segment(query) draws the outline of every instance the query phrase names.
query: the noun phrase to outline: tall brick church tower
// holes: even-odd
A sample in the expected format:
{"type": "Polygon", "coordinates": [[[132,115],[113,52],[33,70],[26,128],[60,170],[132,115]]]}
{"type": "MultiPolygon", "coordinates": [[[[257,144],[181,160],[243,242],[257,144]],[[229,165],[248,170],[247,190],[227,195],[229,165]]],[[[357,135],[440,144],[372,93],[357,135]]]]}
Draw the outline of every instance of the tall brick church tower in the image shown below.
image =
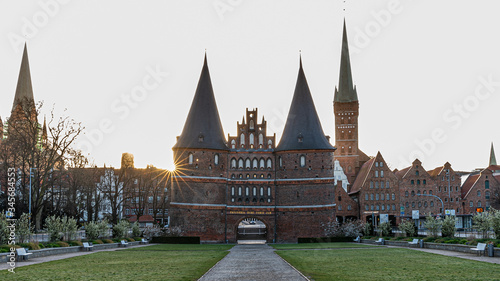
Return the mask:
{"type": "Polygon", "coordinates": [[[369,160],[369,157],[359,149],[358,142],[358,126],[359,104],[356,87],[353,84],[349,53],[346,25],[344,20],[341,57],[339,80],[339,86],[335,88],[334,101],[335,131],[335,145],[337,149],[335,152],[335,157],[339,162],[348,178],[349,183],[353,184],[357,174],[363,163],[369,160]]]}

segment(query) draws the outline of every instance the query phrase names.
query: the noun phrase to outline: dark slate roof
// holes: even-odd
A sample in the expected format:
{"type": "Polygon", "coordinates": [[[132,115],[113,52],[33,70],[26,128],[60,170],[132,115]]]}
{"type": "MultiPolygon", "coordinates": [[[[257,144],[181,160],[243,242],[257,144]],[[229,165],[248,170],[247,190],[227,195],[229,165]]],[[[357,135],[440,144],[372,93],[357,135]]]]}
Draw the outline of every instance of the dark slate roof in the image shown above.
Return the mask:
{"type": "Polygon", "coordinates": [[[353,82],[351,70],[349,51],[348,47],[348,43],[345,20],[344,19],[343,33],[342,46],[341,59],[338,90],[336,87],[335,89],[334,102],[350,102],[358,100],[357,92],[355,86],[353,86],[353,82]]]}
{"type": "Polygon", "coordinates": [[[182,132],[173,148],[175,149],[182,148],[216,149],[219,150],[229,150],[226,144],[222,127],[213,90],[208,67],[206,54],[204,63],[195,94],[191,107],[182,132]]]}
{"type": "Polygon", "coordinates": [[[27,50],[27,46],[25,43],[24,49],[17,85],[12,109],[12,113],[14,111],[18,104],[22,105],[25,112],[28,112],[32,109],[25,107],[29,105],[34,105],[34,99],[32,85],[31,80],[29,63],[27,50]]]}
{"type": "Polygon", "coordinates": [[[302,66],[302,62],[300,59],[300,66],[295,90],[288,116],[281,139],[275,151],[296,150],[336,150],[327,140],[324,133],[318,116],[315,107],[307,82],[302,66]]]}

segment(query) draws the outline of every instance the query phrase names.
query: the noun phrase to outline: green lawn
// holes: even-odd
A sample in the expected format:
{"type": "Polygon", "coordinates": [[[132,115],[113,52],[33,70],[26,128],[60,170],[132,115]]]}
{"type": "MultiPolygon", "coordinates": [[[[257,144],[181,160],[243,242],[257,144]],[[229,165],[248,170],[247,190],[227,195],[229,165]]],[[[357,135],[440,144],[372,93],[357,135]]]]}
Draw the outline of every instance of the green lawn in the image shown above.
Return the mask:
{"type": "Polygon", "coordinates": [[[376,247],[373,245],[356,243],[334,242],[332,243],[311,243],[289,244],[271,244],[271,246],[278,250],[293,249],[328,249],[333,248],[331,249],[338,248],[357,248],[376,247]]]}
{"type": "Polygon", "coordinates": [[[15,275],[5,270],[0,271],[0,280],[196,280],[200,277],[221,259],[229,253],[225,251],[233,246],[223,245],[168,245],[164,244],[145,247],[106,252],[98,252],[93,254],[17,268],[15,275]]]}
{"type": "Polygon", "coordinates": [[[277,253],[305,275],[317,281],[324,280],[450,280],[500,280],[500,265],[438,255],[406,249],[394,248],[372,248],[370,249],[355,249],[317,250],[277,251],[277,253]]]}

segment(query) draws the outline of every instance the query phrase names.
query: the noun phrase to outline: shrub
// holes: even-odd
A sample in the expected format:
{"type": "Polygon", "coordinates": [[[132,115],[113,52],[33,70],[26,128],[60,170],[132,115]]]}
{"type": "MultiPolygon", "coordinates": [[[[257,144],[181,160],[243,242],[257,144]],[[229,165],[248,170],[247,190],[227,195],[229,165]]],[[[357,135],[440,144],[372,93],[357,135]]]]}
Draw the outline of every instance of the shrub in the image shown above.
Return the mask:
{"type": "Polygon", "coordinates": [[[364,236],[368,236],[371,235],[372,228],[371,224],[367,222],[367,223],[364,224],[363,232],[364,236]]]}
{"type": "Polygon", "coordinates": [[[437,237],[441,226],[441,221],[435,218],[431,215],[429,214],[426,218],[424,225],[431,237],[437,237]]]}
{"type": "Polygon", "coordinates": [[[7,227],[8,226],[5,214],[3,213],[5,212],[0,212],[0,244],[7,244],[10,231],[7,227]]]}
{"type": "Polygon", "coordinates": [[[406,237],[413,237],[415,234],[415,225],[413,220],[406,220],[402,222],[401,222],[398,228],[406,237]]]}
{"type": "Polygon", "coordinates": [[[104,244],[102,240],[98,239],[97,240],[93,240],[92,243],[95,244],[104,244]]]}
{"type": "Polygon", "coordinates": [[[456,221],[454,216],[447,216],[442,222],[442,230],[441,230],[443,238],[444,237],[454,237],[456,232],[455,223],[456,221]]]}
{"type": "Polygon", "coordinates": [[[28,240],[31,233],[31,228],[29,222],[29,214],[24,212],[16,222],[16,236],[18,236],[20,242],[24,242],[28,240]]]}
{"type": "Polygon", "coordinates": [[[57,241],[59,242],[55,242],[61,247],[69,247],[69,244],[65,242],[61,241],[57,241]]]}
{"type": "Polygon", "coordinates": [[[482,237],[484,238],[488,238],[488,231],[491,227],[492,226],[492,222],[491,217],[488,212],[484,212],[480,213],[476,213],[473,217],[472,219],[473,221],[473,227],[477,229],[477,231],[482,233],[482,237]]]}
{"type": "Polygon", "coordinates": [[[102,239],[103,242],[107,244],[111,243],[115,243],[110,239],[102,239]]]}
{"type": "Polygon", "coordinates": [[[142,237],[134,237],[134,240],[137,241],[141,241],[142,237]]]}
{"type": "MultiPolygon", "coordinates": [[[[158,225],[154,225],[152,226],[148,226],[144,229],[143,234],[145,238],[150,239],[153,237],[157,237],[162,235],[163,233],[159,226],[158,225]]],[[[177,233],[175,230],[171,232],[172,228],[168,228],[170,229],[166,229],[164,236],[180,236],[180,233],[177,233]]]]}
{"type": "Polygon", "coordinates": [[[76,232],[77,234],[78,227],[76,219],[70,217],[64,216],[61,220],[62,229],[60,231],[64,233],[64,240],[69,241],[76,237],[76,232]]]}
{"type": "Polygon", "coordinates": [[[62,223],[60,218],[54,215],[46,218],[45,223],[45,227],[50,237],[50,242],[55,242],[56,240],[60,240],[61,238],[60,232],[62,231],[62,223]]]}
{"type": "Polygon", "coordinates": [[[121,220],[121,221],[114,225],[113,228],[113,237],[118,238],[126,238],[128,235],[128,231],[130,227],[130,223],[129,222],[125,220],[121,220]]]}
{"type": "Polygon", "coordinates": [[[354,237],[361,236],[364,227],[364,223],[362,221],[358,220],[347,220],[341,227],[341,231],[344,237],[354,237]]]}
{"type": "Polygon", "coordinates": [[[136,241],[132,238],[127,238],[125,239],[129,242],[134,242],[136,241]]]}
{"type": "Polygon", "coordinates": [[[98,224],[99,233],[99,237],[108,237],[109,235],[109,222],[105,219],[101,221],[98,224]]]}
{"type": "Polygon", "coordinates": [[[92,221],[87,223],[86,222],[85,229],[86,238],[92,240],[99,238],[100,234],[100,232],[99,225],[96,223],[92,221]]]}
{"type": "Polygon", "coordinates": [[[500,239],[500,211],[495,209],[491,209],[491,227],[492,227],[495,234],[496,239],[500,239]]]}
{"type": "Polygon", "coordinates": [[[71,241],[67,243],[71,246],[83,246],[83,243],[80,241],[71,241]]]}
{"type": "Polygon", "coordinates": [[[28,248],[31,250],[40,250],[40,247],[38,242],[31,242],[29,243],[28,244],[28,248]]]}
{"type": "Polygon", "coordinates": [[[136,220],[132,226],[132,236],[137,237],[141,235],[141,233],[138,222],[136,220]]]}
{"type": "Polygon", "coordinates": [[[379,236],[391,236],[392,234],[392,228],[389,222],[384,222],[380,224],[378,230],[379,236]]]}

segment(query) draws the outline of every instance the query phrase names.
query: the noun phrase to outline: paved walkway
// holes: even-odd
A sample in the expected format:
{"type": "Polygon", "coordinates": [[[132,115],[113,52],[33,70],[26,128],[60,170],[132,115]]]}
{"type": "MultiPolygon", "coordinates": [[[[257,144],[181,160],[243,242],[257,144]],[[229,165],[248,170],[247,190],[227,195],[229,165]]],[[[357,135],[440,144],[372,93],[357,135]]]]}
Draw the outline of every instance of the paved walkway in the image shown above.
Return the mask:
{"type": "Polygon", "coordinates": [[[275,253],[273,248],[268,245],[236,245],[231,249],[229,254],[198,280],[200,281],[223,280],[274,280],[300,281],[309,280],[275,253]]]}
{"type": "MultiPolygon", "coordinates": [[[[126,248],[113,248],[111,249],[97,250],[81,252],[71,253],[67,254],[53,255],[33,258],[31,257],[25,261],[16,261],[16,268],[19,267],[25,266],[42,263],[52,261],[64,259],[91,254],[100,252],[109,251],[113,251],[120,250],[126,248]]],[[[0,270],[5,270],[11,267],[5,262],[0,262],[0,270]]],[[[149,244],[143,245],[131,246],[134,248],[152,245],[155,244],[149,244]]]]}
{"type": "Polygon", "coordinates": [[[461,252],[442,250],[435,249],[419,248],[398,247],[396,246],[386,246],[389,248],[403,248],[420,251],[436,254],[447,256],[455,257],[472,260],[491,263],[498,264],[500,264],[500,257],[496,257],[480,256],[474,253],[475,254],[461,252]]]}

